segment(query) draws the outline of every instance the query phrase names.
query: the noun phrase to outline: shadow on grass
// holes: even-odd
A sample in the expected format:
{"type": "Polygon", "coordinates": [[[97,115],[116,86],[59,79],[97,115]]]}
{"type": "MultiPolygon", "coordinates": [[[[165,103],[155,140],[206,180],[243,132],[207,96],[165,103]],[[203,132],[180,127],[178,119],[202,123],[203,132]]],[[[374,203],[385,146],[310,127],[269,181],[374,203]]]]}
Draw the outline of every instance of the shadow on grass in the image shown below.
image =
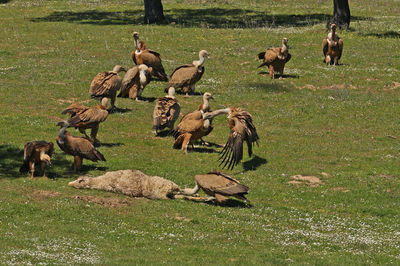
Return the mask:
{"type": "Polygon", "coordinates": [[[207,153],[219,153],[219,152],[213,149],[209,148],[198,147],[194,147],[194,148],[189,150],[188,148],[189,153],[190,151],[192,152],[207,153]]]}
{"type": "Polygon", "coordinates": [[[172,138],[171,131],[172,130],[167,130],[169,129],[165,130],[164,130],[157,133],[156,137],[166,137],[171,136],[172,138]]]}
{"type": "Polygon", "coordinates": [[[115,108],[111,109],[108,110],[109,114],[120,113],[125,113],[130,112],[133,110],[128,108],[123,108],[113,107],[115,108]]]}
{"type": "Polygon", "coordinates": [[[244,162],[243,163],[243,167],[245,171],[251,171],[255,170],[262,165],[267,164],[268,162],[266,159],[259,157],[255,155],[251,160],[244,162]]]}
{"type": "Polygon", "coordinates": [[[12,0],[0,0],[0,4],[5,4],[11,1],[12,0]]]}
{"type": "MultiPolygon", "coordinates": [[[[165,9],[164,12],[165,19],[161,24],[167,25],[172,23],[186,27],[228,28],[275,27],[282,26],[293,27],[310,26],[315,24],[324,23],[330,19],[331,14],[316,13],[299,15],[281,14],[272,15],[264,12],[247,9],[209,8],[200,9],[180,8],[175,9],[165,9]]],[[[57,11],[47,16],[34,18],[29,19],[33,22],[65,22],[85,24],[108,25],[135,25],[142,24],[144,20],[144,10],[129,10],[113,12],[93,10],[86,10],[81,12],[63,11],[57,11]]],[[[352,21],[361,20],[371,20],[371,18],[363,17],[352,17],[352,21]]]]}
{"type": "Polygon", "coordinates": [[[391,31],[387,31],[389,32],[379,33],[372,33],[362,35],[364,36],[370,36],[380,38],[400,38],[400,34],[399,32],[391,31]]]}
{"type": "MultiPolygon", "coordinates": [[[[275,73],[275,79],[279,79],[280,78],[284,79],[289,78],[297,78],[297,79],[301,77],[298,75],[284,74],[282,75],[275,73]]],[[[257,74],[261,75],[269,75],[269,72],[263,71],[262,71],[257,74]]]]}
{"type": "Polygon", "coordinates": [[[275,80],[271,80],[268,76],[268,78],[266,78],[265,82],[257,82],[244,84],[242,85],[246,88],[247,87],[255,88],[257,90],[261,90],[269,92],[288,92],[291,90],[290,87],[287,86],[278,82],[275,82],[275,80]]]}
{"type": "Polygon", "coordinates": [[[116,147],[125,146],[125,144],[123,143],[117,142],[119,143],[101,143],[100,142],[99,147],[103,146],[106,147],[116,147]]]}
{"type": "Polygon", "coordinates": [[[222,207],[239,208],[252,208],[253,206],[254,205],[237,200],[233,199],[229,199],[225,201],[220,203],[214,200],[212,201],[210,201],[202,202],[208,205],[218,206],[222,207]]]}

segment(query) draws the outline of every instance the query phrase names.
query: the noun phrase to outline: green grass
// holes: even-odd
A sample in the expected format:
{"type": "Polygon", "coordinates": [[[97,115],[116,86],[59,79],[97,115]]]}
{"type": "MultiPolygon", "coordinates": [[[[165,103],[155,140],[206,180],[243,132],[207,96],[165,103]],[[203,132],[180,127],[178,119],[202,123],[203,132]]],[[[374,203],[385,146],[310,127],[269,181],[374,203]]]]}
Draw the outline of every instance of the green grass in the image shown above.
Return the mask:
{"type": "MultiPolygon", "coordinates": [[[[352,20],[351,30],[338,32],[345,42],[341,67],[327,67],[322,62],[321,42],[332,7],[330,1],[232,1],[163,1],[167,23],[160,25],[143,25],[142,1],[13,1],[0,5],[0,137],[0,263],[91,264],[272,264],[398,264],[400,244],[399,139],[400,83],[399,1],[351,1],[352,20]],[[244,161],[231,171],[224,171],[250,187],[249,197],[253,208],[224,207],[177,200],[171,201],[136,199],[99,191],[77,190],[65,185],[79,176],[69,173],[72,158],[57,148],[49,174],[54,180],[32,180],[18,173],[25,142],[42,139],[54,142],[58,129],[55,124],[63,118],[60,112],[72,102],[96,105],[88,96],[89,84],[96,73],[111,69],[116,64],[133,66],[130,56],[133,47],[131,31],[138,31],[148,47],[161,53],[166,72],[170,74],[176,66],[195,60],[200,49],[207,49],[212,58],[205,63],[206,71],[195,90],[214,94],[213,110],[222,105],[242,107],[252,114],[260,137],[260,145],[254,149],[255,157],[245,156],[244,161]],[[267,74],[259,74],[257,54],[267,47],[280,45],[282,37],[288,37],[292,58],[284,71],[290,78],[271,81],[267,74]],[[298,174],[319,176],[324,183],[317,187],[289,185],[290,177],[298,174]],[[112,208],[85,200],[91,197],[120,202],[121,208],[112,208]]],[[[193,186],[193,175],[219,169],[217,148],[206,148],[205,152],[189,152],[187,156],[172,148],[173,138],[154,137],[151,132],[153,103],[137,103],[131,100],[117,98],[116,106],[130,111],[112,114],[100,127],[98,137],[104,143],[113,144],[100,147],[108,162],[94,163],[85,160],[82,174],[99,175],[107,171],[136,168],[147,174],[165,177],[184,187],[193,186]]],[[[215,130],[205,139],[215,143],[225,143],[229,132],[225,117],[215,119],[215,130]]],[[[165,83],[152,81],[143,93],[145,97],[162,97],[165,83]]],[[[184,114],[195,109],[201,101],[200,97],[185,98],[178,96],[184,114]]],[[[76,136],[80,132],[70,129],[76,136]]]]}

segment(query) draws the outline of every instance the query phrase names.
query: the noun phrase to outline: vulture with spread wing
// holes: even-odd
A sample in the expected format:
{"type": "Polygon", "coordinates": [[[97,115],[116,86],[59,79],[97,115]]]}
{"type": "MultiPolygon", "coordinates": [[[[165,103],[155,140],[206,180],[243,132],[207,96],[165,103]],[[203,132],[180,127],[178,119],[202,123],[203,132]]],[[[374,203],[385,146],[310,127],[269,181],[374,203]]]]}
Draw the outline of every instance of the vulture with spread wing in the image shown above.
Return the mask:
{"type": "Polygon", "coordinates": [[[133,35],[135,46],[135,51],[132,52],[132,58],[135,64],[138,65],[144,64],[152,68],[152,70],[151,74],[156,77],[163,81],[168,81],[168,78],[161,62],[161,58],[159,53],[149,49],[147,49],[143,41],[139,41],[139,33],[134,31],[133,35]]]}
{"type": "Polygon", "coordinates": [[[151,80],[151,75],[152,69],[143,64],[136,66],[129,69],[124,76],[122,80],[121,90],[118,97],[128,97],[137,101],[140,101],[141,95],[143,91],[146,86],[151,80]]]}
{"type": "Polygon", "coordinates": [[[182,88],[182,90],[187,96],[189,92],[193,93],[195,88],[195,84],[199,81],[204,73],[205,69],[203,65],[205,58],[209,58],[209,53],[205,50],[201,50],[199,53],[199,61],[194,61],[190,64],[183,65],[178,67],[172,72],[170,81],[164,90],[167,90],[171,87],[178,88],[182,88]]]}
{"type": "Polygon", "coordinates": [[[83,105],[79,104],[72,104],[61,113],[64,114],[69,114],[71,117],[67,121],[70,127],[80,128],[78,129],[82,133],[94,144],[99,142],[96,137],[97,137],[97,133],[99,128],[99,124],[107,119],[108,115],[108,111],[106,109],[107,104],[108,100],[107,98],[103,98],[100,105],[93,107],[87,107],[83,105]],[[86,129],[91,128],[91,139],[86,133],[86,129]]]}
{"type": "Polygon", "coordinates": [[[323,46],[324,62],[328,65],[338,65],[338,62],[341,57],[343,48],[343,41],[336,33],[336,26],[335,24],[331,24],[331,31],[326,38],[323,39],[322,46],[323,46]]]}
{"type": "Polygon", "coordinates": [[[158,99],[155,106],[153,114],[153,128],[156,134],[161,130],[165,128],[173,129],[175,122],[178,118],[180,113],[180,106],[175,96],[175,90],[172,86],[168,91],[168,95],[164,97],[158,99]]]}
{"type": "Polygon", "coordinates": [[[93,79],[90,86],[89,93],[92,98],[96,98],[100,99],[100,101],[104,98],[111,98],[111,109],[115,109],[115,101],[117,92],[121,87],[122,82],[122,78],[117,74],[120,72],[125,70],[122,66],[116,65],[112,71],[99,73],[93,79]]]}
{"type": "Polygon", "coordinates": [[[51,157],[53,153],[54,149],[54,145],[52,142],[40,141],[33,141],[25,144],[24,149],[24,160],[22,165],[20,168],[20,172],[22,173],[30,171],[32,180],[34,177],[34,170],[35,164],[40,164],[41,169],[43,177],[46,178],[45,170],[46,166],[51,164],[51,157]]]}
{"type": "Polygon", "coordinates": [[[229,199],[230,196],[249,202],[244,195],[248,194],[249,188],[241,183],[237,180],[229,176],[219,172],[210,172],[205,175],[196,175],[195,178],[196,186],[192,189],[183,189],[180,193],[184,195],[192,195],[198,192],[200,188],[208,195],[215,198],[219,203],[223,202],[229,199]]]}
{"type": "Polygon", "coordinates": [[[243,142],[247,143],[249,157],[252,155],[252,146],[254,142],[258,144],[258,138],[257,132],[252,120],[252,116],[247,112],[238,108],[230,108],[229,116],[227,117],[230,130],[230,134],[227,142],[221,153],[219,160],[223,159],[222,160],[220,165],[224,164],[223,168],[228,166],[228,169],[232,169],[242,160],[243,156],[243,142]]]}
{"type": "Polygon", "coordinates": [[[65,130],[69,127],[69,124],[65,121],[56,124],[61,127],[57,136],[56,141],[61,150],[68,154],[74,157],[73,169],[75,173],[82,165],[83,159],[87,159],[95,162],[100,161],[107,161],[104,157],[93,145],[90,141],[85,138],[73,136],[65,130]]]}
{"type": "Polygon", "coordinates": [[[282,47],[269,48],[264,52],[259,53],[258,56],[259,60],[260,58],[264,62],[257,67],[259,68],[266,65],[269,69],[269,75],[271,79],[275,78],[275,72],[279,72],[282,78],[285,65],[291,58],[291,54],[289,53],[288,52],[288,48],[287,44],[288,40],[287,38],[283,38],[282,43],[282,47]]]}

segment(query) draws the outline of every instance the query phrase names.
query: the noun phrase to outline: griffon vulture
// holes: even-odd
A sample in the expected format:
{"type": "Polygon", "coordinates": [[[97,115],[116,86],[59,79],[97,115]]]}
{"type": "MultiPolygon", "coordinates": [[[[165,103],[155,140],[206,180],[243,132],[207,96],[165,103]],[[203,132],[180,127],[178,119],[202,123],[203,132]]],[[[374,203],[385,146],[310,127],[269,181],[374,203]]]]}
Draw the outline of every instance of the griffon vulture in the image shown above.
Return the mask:
{"type": "Polygon", "coordinates": [[[170,80],[166,88],[167,91],[171,87],[178,88],[182,88],[182,92],[183,90],[187,97],[189,92],[193,93],[194,91],[196,82],[199,81],[204,73],[205,69],[203,65],[205,58],[209,58],[209,53],[205,50],[201,50],[199,53],[199,61],[194,61],[190,64],[183,65],[178,67],[172,72],[170,80]]]}
{"type": "Polygon", "coordinates": [[[338,65],[338,61],[341,57],[343,48],[343,42],[341,38],[336,34],[336,24],[331,24],[331,31],[326,38],[324,38],[322,43],[324,58],[324,62],[328,65],[338,65]]]}
{"type": "Polygon", "coordinates": [[[230,134],[228,140],[221,153],[219,160],[223,159],[220,164],[220,165],[224,163],[224,167],[228,165],[228,169],[232,169],[242,160],[243,156],[243,142],[247,143],[249,157],[252,155],[252,146],[254,142],[258,143],[259,138],[251,116],[248,112],[244,111],[239,108],[230,108],[229,114],[227,118],[230,130],[230,134]]]}
{"type": "Polygon", "coordinates": [[[158,99],[154,109],[153,116],[153,129],[156,134],[161,130],[165,128],[173,129],[175,121],[178,119],[180,112],[180,106],[177,99],[175,97],[175,90],[172,86],[168,92],[167,96],[158,99]]]}
{"type": "Polygon", "coordinates": [[[35,178],[34,177],[34,170],[35,164],[40,164],[41,169],[43,177],[46,178],[45,170],[46,166],[51,164],[51,157],[54,150],[54,146],[52,142],[40,141],[33,141],[25,144],[24,149],[24,160],[22,165],[20,168],[20,172],[23,173],[29,171],[31,172],[31,179],[35,178]]]}
{"type": "Polygon", "coordinates": [[[147,84],[151,82],[151,76],[152,68],[145,65],[146,64],[140,64],[142,65],[135,66],[129,69],[124,76],[122,80],[121,90],[118,97],[128,97],[137,101],[139,101],[142,93],[147,84]]]}
{"type": "Polygon", "coordinates": [[[99,73],[95,76],[91,83],[89,91],[91,98],[99,98],[100,100],[103,98],[111,98],[111,109],[115,109],[115,100],[117,91],[121,88],[122,78],[117,74],[122,71],[127,71],[119,65],[116,65],[112,71],[99,73]]]}
{"type": "Polygon", "coordinates": [[[192,195],[198,192],[200,188],[208,195],[215,198],[219,203],[226,201],[231,196],[232,196],[245,201],[249,203],[249,202],[244,195],[248,194],[249,188],[241,183],[237,180],[231,177],[226,175],[219,172],[210,172],[205,175],[196,175],[195,178],[196,186],[192,189],[188,188],[181,190],[180,194],[187,195],[192,195]]]}
{"type": "Polygon", "coordinates": [[[282,43],[282,47],[269,48],[264,52],[259,53],[258,56],[259,59],[263,60],[262,64],[257,67],[259,68],[266,65],[267,65],[269,69],[269,75],[271,79],[275,78],[275,72],[279,72],[280,74],[280,78],[282,78],[285,65],[291,58],[291,54],[289,53],[288,52],[288,48],[287,44],[288,40],[287,38],[283,38],[282,43]]]}
{"type": "Polygon", "coordinates": [[[143,41],[139,41],[139,33],[134,31],[133,35],[135,46],[135,51],[132,52],[132,58],[133,60],[136,65],[144,64],[152,68],[152,75],[157,77],[158,78],[163,81],[168,81],[168,78],[161,62],[161,58],[159,53],[149,49],[147,49],[143,41]]]}
{"type": "Polygon", "coordinates": [[[83,159],[87,159],[95,162],[100,161],[106,161],[103,155],[97,150],[95,148],[91,142],[85,138],[73,136],[68,132],[66,130],[69,124],[65,121],[56,124],[61,127],[59,131],[57,138],[56,136],[56,141],[61,150],[70,155],[74,156],[74,160],[73,169],[75,173],[82,165],[83,159]]]}
{"type": "Polygon", "coordinates": [[[72,104],[61,113],[64,114],[68,114],[72,117],[66,121],[69,125],[71,127],[79,128],[79,131],[85,135],[93,144],[99,143],[96,137],[99,128],[99,124],[107,119],[108,115],[108,111],[106,109],[107,104],[108,100],[107,98],[103,98],[100,105],[93,107],[87,107],[83,105],[79,104],[72,104]],[[86,129],[91,128],[91,139],[86,133],[86,129]]]}

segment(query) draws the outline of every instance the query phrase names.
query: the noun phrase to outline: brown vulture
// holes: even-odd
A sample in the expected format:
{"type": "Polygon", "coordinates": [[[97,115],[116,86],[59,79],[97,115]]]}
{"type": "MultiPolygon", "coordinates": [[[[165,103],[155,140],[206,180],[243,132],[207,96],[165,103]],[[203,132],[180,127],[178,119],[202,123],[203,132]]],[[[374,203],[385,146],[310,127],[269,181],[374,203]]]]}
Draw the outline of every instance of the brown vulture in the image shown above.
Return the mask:
{"type": "Polygon", "coordinates": [[[122,78],[117,74],[122,71],[126,71],[122,66],[116,65],[112,71],[99,73],[95,76],[91,83],[89,91],[91,98],[100,98],[100,102],[104,98],[111,98],[111,109],[115,109],[115,100],[117,91],[121,88],[122,78]]]}
{"type": "Polygon", "coordinates": [[[239,108],[231,108],[228,117],[227,117],[230,130],[230,134],[228,140],[223,149],[220,156],[219,160],[223,159],[220,164],[224,164],[223,168],[228,166],[228,169],[232,169],[242,160],[243,156],[243,142],[247,143],[249,157],[252,155],[252,146],[254,142],[258,144],[258,137],[256,129],[253,123],[251,115],[247,112],[239,108]]]}
{"type": "Polygon", "coordinates": [[[35,164],[40,164],[41,169],[43,177],[46,178],[45,170],[46,166],[51,164],[51,157],[53,153],[54,149],[54,145],[52,142],[40,141],[33,141],[25,144],[24,149],[24,160],[22,165],[20,168],[20,172],[23,173],[29,171],[31,172],[31,179],[35,178],[34,177],[34,170],[35,164]]]}
{"type": "Polygon", "coordinates": [[[203,137],[208,135],[213,129],[211,124],[214,117],[223,113],[217,112],[210,112],[209,100],[214,98],[210,93],[206,92],[203,96],[203,103],[199,106],[198,110],[189,113],[182,117],[181,121],[178,125],[171,133],[175,139],[174,148],[184,150],[185,155],[187,152],[187,147],[190,143],[192,146],[195,141],[203,137]]]}
{"type": "Polygon", "coordinates": [[[200,188],[208,195],[215,198],[219,203],[226,201],[231,196],[232,196],[245,201],[249,204],[249,202],[244,195],[248,194],[249,188],[241,183],[237,180],[229,176],[219,172],[210,172],[205,175],[196,175],[195,178],[196,186],[192,189],[187,188],[180,191],[181,194],[186,195],[192,195],[198,192],[200,188]]]}
{"type": "Polygon", "coordinates": [[[169,94],[164,97],[158,98],[154,109],[153,116],[153,129],[156,134],[161,130],[165,128],[173,129],[175,121],[178,119],[180,112],[180,105],[177,100],[175,96],[175,90],[172,86],[167,93],[169,94]]]}
{"type": "Polygon", "coordinates": [[[343,48],[343,42],[341,38],[336,34],[336,26],[335,24],[331,24],[331,31],[326,38],[324,38],[322,43],[324,58],[324,62],[328,65],[338,65],[338,62],[341,57],[343,48]]]}
{"type": "Polygon", "coordinates": [[[203,65],[205,58],[209,58],[209,53],[205,50],[201,50],[199,53],[199,61],[194,61],[190,64],[183,65],[178,67],[172,72],[170,81],[165,89],[166,91],[171,87],[178,88],[182,88],[182,92],[183,90],[187,97],[189,92],[193,93],[195,88],[195,84],[199,81],[204,73],[205,69],[203,65]]]}
{"type": "Polygon", "coordinates": [[[263,60],[263,63],[258,66],[258,68],[267,65],[269,69],[269,75],[271,79],[275,78],[275,72],[279,72],[280,74],[280,78],[282,78],[285,65],[291,58],[291,54],[289,53],[288,52],[288,48],[287,44],[288,40],[287,38],[283,38],[282,43],[282,47],[269,48],[264,52],[259,53],[258,56],[259,59],[263,60]]]}
{"type": "Polygon", "coordinates": [[[56,141],[61,150],[70,155],[74,156],[74,160],[73,169],[75,173],[82,165],[83,159],[87,159],[95,162],[100,161],[106,161],[103,155],[97,150],[95,148],[91,142],[85,138],[73,136],[65,130],[70,126],[66,121],[63,121],[56,124],[61,127],[59,131],[57,138],[56,136],[56,141]]]}
{"type": "Polygon", "coordinates": [[[72,104],[61,113],[64,114],[68,114],[72,117],[66,120],[70,127],[79,128],[79,131],[85,135],[93,144],[99,143],[96,137],[99,128],[99,124],[107,119],[108,115],[108,111],[106,109],[107,104],[108,100],[107,98],[103,98],[100,105],[92,107],[87,107],[83,105],[79,104],[72,104]],[[91,128],[91,139],[86,133],[86,129],[91,128]]]}
{"type": "Polygon", "coordinates": [[[149,49],[147,49],[143,41],[139,41],[139,33],[134,31],[133,35],[135,46],[135,51],[132,52],[132,58],[135,64],[138,65],[144,64],[152,68],[152,70],[151,74],[156,77],[163,81],[168,81],[168,78],[161,62],[161,58],[159,53],[149,49]]]}
{"type": "Polygon", "coordinates": [[[135,66],[129,69],[124,76],[122,80],[121,90],[118,97],[128,97],[137,101],[139,101],[142,93],[147,84],[151,82],[151,76],[152,68],[142,64],[141,65],[135,66]]]}

